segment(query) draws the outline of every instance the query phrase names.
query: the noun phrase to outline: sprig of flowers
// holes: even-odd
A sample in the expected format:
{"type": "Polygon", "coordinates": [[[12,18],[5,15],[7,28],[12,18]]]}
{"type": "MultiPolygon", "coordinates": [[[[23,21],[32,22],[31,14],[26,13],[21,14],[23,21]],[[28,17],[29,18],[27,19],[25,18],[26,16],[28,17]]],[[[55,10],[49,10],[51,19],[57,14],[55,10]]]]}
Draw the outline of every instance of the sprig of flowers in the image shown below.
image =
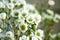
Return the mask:
{"type": "MultiPolygon", "coordinates": [[[[40,39],[40,40],[43,39],[42,37],[44,36],[42,36],[43,35],[43,31],[39,29],[39,30],[37,30],[37,26],[38,26],[38,24],[41,22],[41,17],[38,12],[33,5],[30,4],[27,4],[25,0],[10,0],[10,2],[3,0],[3,2],[0,2],[0,4],[1,6],[0,7],[1,10],[0,10],[0,20],[2,20],[3,19],[4,20],[3,23],[1,25],[3,25],[3,28],[5,31],[4,31],[6,33],[6,37],[11,38],[11,40],[18,40],[19,39],[19,40],[30,40],[30,37],[32,37],[32,40],[34,40],[35,38],[36,37],[37,40],[40,39]],[[7,30],[9,30],[8,32],[7,30]],[[8,27],[6,28],[6,27],[8,27]],[[36,36],[35,35],[36,35],[36,36]],[[35,37],[34,37],[35,36],[35,37]]],[[[0,32],[1,32],[1,29],[0,29],[0,32]]]]}

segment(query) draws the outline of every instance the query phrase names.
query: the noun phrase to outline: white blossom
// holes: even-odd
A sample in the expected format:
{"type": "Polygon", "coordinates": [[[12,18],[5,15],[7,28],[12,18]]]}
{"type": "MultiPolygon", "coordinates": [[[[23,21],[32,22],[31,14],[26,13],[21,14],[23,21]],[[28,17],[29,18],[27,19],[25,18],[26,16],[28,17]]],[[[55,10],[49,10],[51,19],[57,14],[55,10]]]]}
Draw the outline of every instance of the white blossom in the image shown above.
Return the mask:
{"type": "Polygon", "coordinates": [[[55,15],[53,19],[55,23],[56,21],[56,23],[60,21],[57,20],[60,20],[60,15],[56,14],[55,15]]]}
{"type": "Polygon", "coordinates": [[[53,17],[53,15],[49,15],[43,12],[42,20],[43,18],[43,20],[46,19],[46,18],[51,20],[53,17]]]}
{"type": "Polygon", "coordinates": [[[0,2],[0,8],[5,8],[5,6],[3,2],[0,2]]]}
{"type": "Polygon", "coordinates": [[[44,37],[44,33],[43,30],[38,29],[37,31],[36,29],[35,36],[39,38],[43,38],[44,37]]]}
{"type": "Polygon", "coordinates": [[[22,16],[25,17],[29,16],[28,15],[28,10],[23,10],[22,12],[22,16]]]}
{"type": "Polygon", "coordinates": [[[6,19],[6,13],[1,13],[0,15],[0,19],[6,19]]]}
{"type": "Polygon", "coordinates": [[[9,3],[8,0],[3,0],[4,5],[5,4],[8,4],[9,3]]]}
{"type": "Polygon", "coordinates": [[[11,15],[13,17],[19,17],[19,15],[20,11],[18,10],[12,10],[11,15]]]}
{"type": "Polygon", "coordinates": [[[5,6],[3,2],[0,2],[0,8],[5,8],[5,6]]]}
{"type": "Polygon", "coordinates": [[[47,13],[43,12],[43,17],[41,18],[45,19],[46,19],[46,18],[51,20],[52,18],[53,20],[54,12],[51,10],[47,9],[47,11],[46,9],[47,13]]]}
{"type": "Polygon", "coordinates": [[[27,11],[31,10],[35,10],[35,6],[30,4],[26,4],[25,9],[29,10],[27,11]]]}
{"type": "Polygon", "coordinates": [[[53,16],[54,14],[55,13],[51,10],[47,9],[47,11],[48,15],[53,16]]]}
{"type": "Polygon", "coordinates": [[[26,5],[26,1],[24,0],[11,0],[11,3],[14,3],[16,5],[20,5],[21,4],[26,5]]]}
{"type": "Polygon", "coordinates": [[[23,36],[18,39],[20,40],[27,40],[27,39],[26,35],[23,35],[23,36]]]}
{"type": "Polygon", "coordinates": [[[27,31],[28,29],[28,24],[26,23],[21,23],[19,27],[19,28],[23,33],[27,31]]]}
{"type": "Polygon", "coordinates": [[[33,35],[32,40],[38,40],[38,39],[35,35],[34,37],[33,35]]]}
{"type": "Polygon", "coordinates": [[[6,4],[9,9],[13,9],[14,8],[14,4],[12,3],[8,3],[6,4]]]}
{"type": "Polygon", "coordinates": [[[2,29],[0,29],[0,34],[2,31],[2,29]]]}
{"type": "Polygon", "coordinates": [[[54,6],[55,5],[55,1],[53,0],[49,0],[48,3],[50,6],[54,6]]]}
{"type": "Polygon", "coordinates": [[[20,12],[18,18],[20,21],[24,21],[26,16],[27,16],[27,14],[25,15],[26,14],[22,15],[24,13],[20,12]]]}
{"type": "Polygon", "coordinates": [[[34,15],[29,14],[26,19],[28,23],[33,23],[34,21],[34,15]]]}
{"type": "Polygon", "coordinates": [[[35,15],[35,19],[34,19],[36,24],[39,24],[41,21],[41,17],[38,13],[36,14],[35,15]]]}
{"type": "Polygon", "coordinates": [[[57,35],[56,34],[52,34],[51,36],[50,34],[51,38],[55,38],[57,35]]]}
{"type": "Polygon", "coordinates": [[[14,36],[13,32],[9,31],[7,32],[6,33],[6,37],[14,38],[14,36]]]}

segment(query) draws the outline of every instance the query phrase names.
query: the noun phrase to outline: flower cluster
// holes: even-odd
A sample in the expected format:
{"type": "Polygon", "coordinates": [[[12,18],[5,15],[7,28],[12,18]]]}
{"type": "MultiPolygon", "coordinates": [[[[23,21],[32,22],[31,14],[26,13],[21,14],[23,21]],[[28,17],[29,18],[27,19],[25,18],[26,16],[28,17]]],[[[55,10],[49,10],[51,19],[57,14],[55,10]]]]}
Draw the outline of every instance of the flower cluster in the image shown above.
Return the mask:
{"type": "Polygon", "coordinates": [[[6,33],[6,37],[8,37],[9,38],[10,37],[11,39],[14,40],[14,37],[18,37],[16,38],[18,40],[19,39],[19,40],[29,40],[31,39],[34,40],[35,39],[35,40],[38,40],[39,39],[39,40],[42,40],[43,38],[45,36],[43,35],[43,31],[39,29],[37,29],[38,24],[41,22],[41,16],[38,14],[38,11],[35,9],[35,7],[32,5],[31,4],[27,4],[25,0],[9,0],[10,2],[3,0],[3,2],[0,2],[0,25],[1,27],[0,27],[0,32],[4,31],[6,33]],[[31,38],[29,39],[30,36],[31,38]],[[1,30],[3,30],[1,31],[1,30]],[[5,31],[4,31],[5,30],[5,31]],[[7,30],[8,30],[8,31],[7,30]],[[7,32],[6,31],[7,31],[7,32]]]}

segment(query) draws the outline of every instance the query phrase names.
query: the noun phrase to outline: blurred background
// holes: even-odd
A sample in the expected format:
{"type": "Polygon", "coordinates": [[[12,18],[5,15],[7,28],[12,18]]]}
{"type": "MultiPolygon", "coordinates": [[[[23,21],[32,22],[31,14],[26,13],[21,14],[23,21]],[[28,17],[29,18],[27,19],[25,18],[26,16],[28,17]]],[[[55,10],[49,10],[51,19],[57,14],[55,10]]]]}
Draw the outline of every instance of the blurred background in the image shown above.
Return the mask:
{"type": "MultiPolygon", "coordinates": [[[[46,9],[48,4],[47,5],[48,0],[26,0],[28,4],[29,3],[35,5],[37,10],[40,10],[41,8],[41,4],[45,4],[43,7],[43,9],[46,9]]],[[[60,14],[60,0],[53,0],[55,1],[55,5],[52,7],[51,8],[55,13],[60,14]]],[[[54,35],[56,33],[60,33],[60,21],[54,25],[53,31],[54,35]]],[[[40,26],[39,24],[39,28],[42,28],[40,26]]]]}

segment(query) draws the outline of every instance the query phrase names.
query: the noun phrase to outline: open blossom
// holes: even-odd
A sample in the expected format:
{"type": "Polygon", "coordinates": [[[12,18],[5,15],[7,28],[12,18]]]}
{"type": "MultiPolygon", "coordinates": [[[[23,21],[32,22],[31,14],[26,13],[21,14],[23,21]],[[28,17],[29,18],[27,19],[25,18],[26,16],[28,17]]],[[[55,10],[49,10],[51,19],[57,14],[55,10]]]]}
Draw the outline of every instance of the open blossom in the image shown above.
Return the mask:
{"type": "Polygon", "coordinates": [[[40,30],[36,30],[35,35],[35,36],[39,38],[43,38],[44,36],[44,32],[43,31],[39,29],[40,30]]]}
{"type": "Polygon", "coordinates": [[[46,12],[44,12],[42,13],[43,17],[43,19],[47,19],[46,18],[51,20],[52,18],[53,20],[54,12],[51,10],[47,9],[46,12]]]}
{"type": "Polygon", "coordinates": [[[26,1],[22,0],[11,0],[11,3],[15,4],[13,5],[18,5],[18,6],[22,4],[22,5],[26,5],[26,1]]]}
{"type": "Polygon", "coordinates": [[[29,40],[29,36],[23,35],[21,35],[23,36],[18,39],[20,40],[29,40]]]}
{"type": "Polygon", "coordinates": [[[51,10],[47,9],[47,11],[48,15],[53,16],[54,14],[55,13],[51,10]]]}
{"type": "Polygon", "coordinates": [[[44,20],[45,18],[50,19],[52,19],[54,15],[54,12],[51,10],[47,9],[46,12],[48,13],[43,12],[43,16],[44,20]]]}
{"type": "Polygon", "coordinates": [[[34,16],[30,14],[31,15],[28,15],[26,19],[28,23],[33,23],[34,21],[34,16]]]}
{"type": "Polygon", "coordinates": [[[35,14],[34,20],[36,24],[39,24],[41,21],[41,16],[39,14],[35,14]]]}
{"type": "Polygon", "coordinates": [[[43,20],[47,18],[48,19],[52,19],[54,17],[51,15],[49,15],[43,12],[43,17],[42,18],[43,20]]]}
{"type": "Polygon", "coordinates": [[[54,6],[55,5],[55,1],[53,0],[49,0],[48,3],[50,6],[54,6]]]}
{"type": "Polygon", "coordinates": [[[8,3],[6,4],[9,9],[13,9],[14,8],[14,4],[12,3],[8,3]]]}
{"type": "Polygon", "coordinates": [[[2,31],[2,29],[0,29],[0,34],[2,31]]]}
{"type": "Polygon", "coordinates": [[[50,35],[52,37],[50,38],[55,38],[57,35],[58,34],[54,34],[50,35]]]}
{"type": "Polygon", "coordinates": [[[28,29],[28,24],[24,23],[20,24],[19,28],[23,33],[27,31],[28,29]]]}
{"type": "Polygon", "coordinates": [[[55,23],[56,21],[56,23],[60,21],[57,20],[60,20],[60,15],[56,14],[55,15],[53,19],[55,23]]]}
{"type": "Polygon", "coordinates": [[[25,35],[23,35],[23,36],[18,39],[20,40],[27,40],[27,36],[25,35]]]}
{"type": "Polygon", "coordinates": [[[14,35],[13,32],[9,31],[7,33],[6,31],[6,36],[11,38],[15,36],[14,35]]]}
{"type": "Polygon", "coordinates": [[[30,4],[26,4],[25,9],[29,10],[27,11],[34,10],[35,10],[35,6],[30,4]]]}
{"type": "Polygon", "coordinates": [[[5,8],[5,6],[3,2],[0,2],[0,8],[5,8]]]}
{"type": "Polygon", "coordinates": [[[6,13],[1,13],[0,15],[0,19],[6,19],[6,13]]]}
{"type": "Polygon", "coordinates": [[[28,10],[23,10],[21,14],[22,14],[23,17],[27,17],[28,15],[28,10]]]}
{"type": "Polygon", "coordinates": [[[19,15],[20,11],[18,10],[12,10],[11,15],[13,17],[19,17],[19,15]]]}
{"type": "Polygon", "coordinates": [[[35,35],[34,37],[33,35],[32,40],[38,40],[38,39],[35,35]]]}

